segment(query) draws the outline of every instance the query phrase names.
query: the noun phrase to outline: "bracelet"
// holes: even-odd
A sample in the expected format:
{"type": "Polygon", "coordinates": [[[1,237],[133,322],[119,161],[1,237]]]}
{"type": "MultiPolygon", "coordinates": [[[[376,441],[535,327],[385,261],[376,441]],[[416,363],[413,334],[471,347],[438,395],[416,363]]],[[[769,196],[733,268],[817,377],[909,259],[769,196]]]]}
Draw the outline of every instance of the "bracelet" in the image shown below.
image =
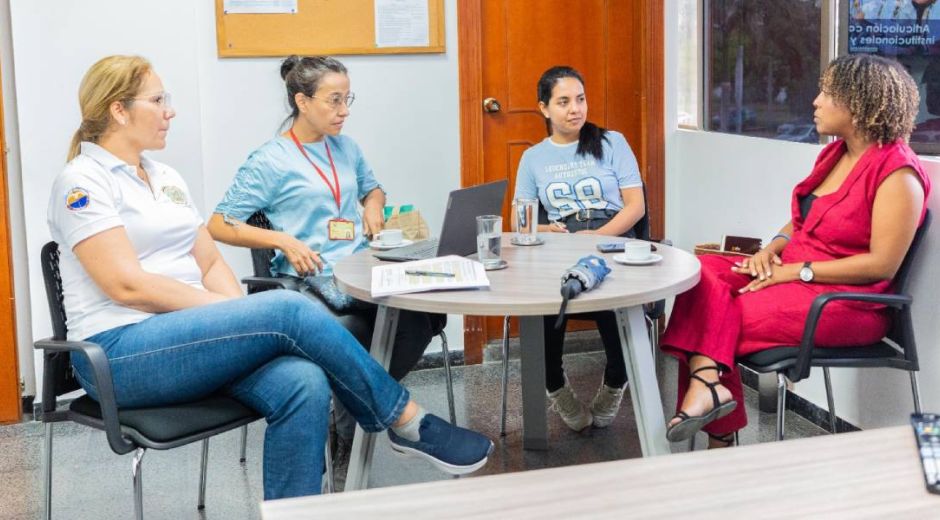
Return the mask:
{"type": "Polygon", "coordinates": [[[792,238],[788,235],[784,233],[779,233],[771,239],[771,243],[772,242],[778,238],[783,238],[788,241],[790,241],[791,239],[792,238]]]}

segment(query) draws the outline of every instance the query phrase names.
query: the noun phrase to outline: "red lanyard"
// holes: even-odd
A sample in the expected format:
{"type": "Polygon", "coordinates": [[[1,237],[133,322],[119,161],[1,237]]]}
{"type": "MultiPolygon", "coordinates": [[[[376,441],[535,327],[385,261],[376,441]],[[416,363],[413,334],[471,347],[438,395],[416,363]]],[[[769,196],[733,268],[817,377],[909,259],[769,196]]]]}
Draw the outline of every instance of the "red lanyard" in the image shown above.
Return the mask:
{"type": "Polygon", "coordinates": [[[341,211],[341,189],[339,184],[337,172],[332,158],[328,142],[324,139],[324,143],[331,168],[335,185],[331,185],[325,174],[310,158],[299,140],[291,128],[289,133],[295,144],[299,150],[316,171],[327,186],[331,193],[334,197],[338,211],[341,211]]]}

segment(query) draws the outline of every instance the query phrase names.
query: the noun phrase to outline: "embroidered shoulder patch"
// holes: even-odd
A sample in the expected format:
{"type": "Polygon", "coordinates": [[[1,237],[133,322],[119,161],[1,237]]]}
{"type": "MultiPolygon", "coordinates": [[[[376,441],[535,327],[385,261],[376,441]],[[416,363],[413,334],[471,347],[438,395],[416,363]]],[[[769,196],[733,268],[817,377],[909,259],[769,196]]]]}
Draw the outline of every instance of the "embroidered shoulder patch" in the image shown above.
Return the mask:
{"type": "Polygon", "coordinates": [[[66,197],[66,207],[71,211],[79,211],[87,208],[90,203],[90,198],[87,190],[76,186],[69,191],[66,197]]]}
{"type": "Polygon", "coordinates": [[[182,189],[176,186],[169,185],[162,187],[162,192],[174,203],[180,205],[187,205],[188,203],[185,194],[182,189]]]}

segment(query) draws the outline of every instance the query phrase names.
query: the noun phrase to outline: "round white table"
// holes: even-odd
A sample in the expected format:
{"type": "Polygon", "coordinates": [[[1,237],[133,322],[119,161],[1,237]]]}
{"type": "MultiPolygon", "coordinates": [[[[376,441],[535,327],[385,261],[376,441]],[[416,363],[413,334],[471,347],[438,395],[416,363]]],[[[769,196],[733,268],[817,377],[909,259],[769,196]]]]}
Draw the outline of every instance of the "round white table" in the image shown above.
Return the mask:
{"type": "MultiPolygon", "coordinates": [[[[665,420],[641,304],[673,296],[692,288],[700,278],[700,263],[691,253],[656,243],[661,261],[652,265],[636,266],[621,265],[613,261],[614,254],[599,254],[594,245],[623,239],[597,235],[540,233],[545,245],[524,247],[510,244],[511,232],[503,235],[502,256],[510,264],[506,269],[487,272],[491,285],[487,289],[419,293],[373,298],[370,292],[372,267],[386,263],[373,257],[373,251],[365,250],[339,261],[333,269],[337,284],[347,294],[379,305],[370,354],[388,369],[399,309],[454,314],[492,316],[512,315],[520,317],[520,331],[523,399],[523,446],[527,449],[548,449],[545,397],[544,338],[542,316],[557,314],[561,303],[560,288],[561,275],[581,257],[592,253],[605,258],[612,271],[598,288],[580,295],[569,302],[566,314],[610,310],[616,313],[631,388],[630,393],[636,418],[642,452],[646,456],[670,453],[665,436],[665,420]]],[[[347,490],[366,489],[375,436],[357,428],[346,486],[347,490]]]]}

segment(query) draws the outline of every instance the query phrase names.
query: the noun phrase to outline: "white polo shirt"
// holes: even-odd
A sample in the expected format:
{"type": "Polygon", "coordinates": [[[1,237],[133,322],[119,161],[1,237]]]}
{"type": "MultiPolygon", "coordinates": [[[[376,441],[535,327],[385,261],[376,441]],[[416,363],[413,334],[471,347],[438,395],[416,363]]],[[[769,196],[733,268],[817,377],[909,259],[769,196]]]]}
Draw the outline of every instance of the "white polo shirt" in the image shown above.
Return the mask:
{"type": "Polygon", "coordinates": [[[60,264],[69,340],[81,340],[112,328],[142,321],[153,314],[120,305],[109,298],[88,275],[72,250],[81,241],[112,228],[123,226],[145,271],[169,277],[202,289],[202,274],[192,252],[199,227],[204,222],[192,202],[187,186],[178,172],[168,166],[143,157],[141,164],[150,177],[150,187],[138,177],[134,166],[125,163],[102,147],[90,142],[81,142],[81,154],[67,164],[65,169],[55,180],[47,211],[47,218],[52,238],[60,245],[60,264]]]}

